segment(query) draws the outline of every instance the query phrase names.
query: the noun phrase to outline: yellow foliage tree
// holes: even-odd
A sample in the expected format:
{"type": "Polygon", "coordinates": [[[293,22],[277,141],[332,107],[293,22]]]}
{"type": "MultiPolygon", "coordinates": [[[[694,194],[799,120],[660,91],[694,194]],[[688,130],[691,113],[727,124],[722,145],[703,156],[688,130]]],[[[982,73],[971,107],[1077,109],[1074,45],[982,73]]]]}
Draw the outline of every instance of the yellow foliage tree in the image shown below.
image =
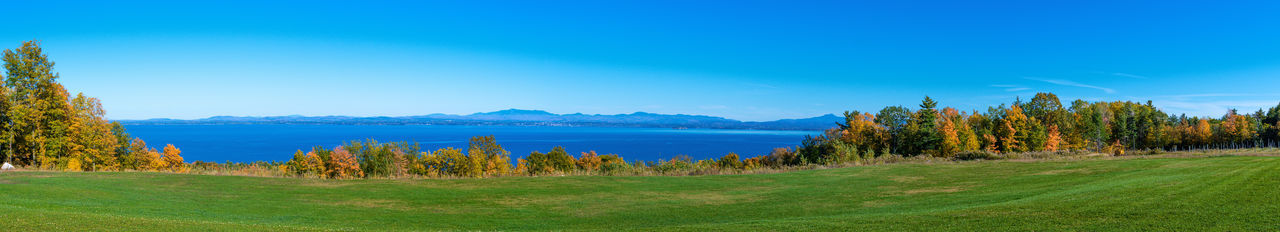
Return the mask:
{"type": "Polygon", "coordinates": [[[472,148],[464,158],[460,160],[462,164],[457,174],[460,176],[469,177],[482,177],[486,174],[485,170],[486,160],[485,162],[486,155],[480,150],[472,148]]]}
{"type": "Polygon", "coordinates": [[[494,136],[475,136],[470,139],[468,154],[470,156],[475,156],[483,162],[482,167],[482,174],[489,176],[511,173],[511,168],[509,152],[496,142],[494,136]]]}
{"type": "Polygon", "coordinates": [[[880,145],[880,136],[883,132],[883,128],[875,123],[875,116],[869,113],[856,114],[856,112],[849,114],[846,118],[846,128],[840,131],[840,138],[847,143],[856,145],[860,148],[865,148],[870,149],[876,146],[880,145]]]}
{"type": "Polygon", "coordinates": [[[961,142],[958,135],[955,124],[953,122],[950,118],[945,116],[940,118],[939,123],[938,132],[942,137],[942,141],[939,148],[937,156],[942,157],[952,157],[961,150],[961,142]]]}
{"type": "Polygon", "coordinates": [[[1233,111],[1231,111],[1224,117],[1220,126],[1221,134],[1220,138],[1225,142],[1232,143],[1245,141],[1256,136],[1252,123],[1247,116],[1237,114],[1233,111]]]}
{"type": "Polygon", "coordinates": [[[71,100],[71,105],[74,113],[71,119],[69,131],[69,157],[76,161],[75,167],[68,167],[75,170],[118,170],[121,166],[118,159],[115,155],[115,151],[119,145],[116,139],[112,134],[110,123],[106,120],[100,101],[96,98],[86,97],[82,94],[78,94],[76,98],[71,100]]]}
{"type": "Polygon", "coordinates": [[[1027,151],[1027,147],[1023,146],[1023,141],[1020,140],[1019,131],[1028,129],[1027,127],[1028,119],[1019,106],[1015,104],[1005,111],[1005,117],[1000,120],[1000,124],[998,130],[1000,147],[1002,152],[1020,152],[1027,151]]]}
{"type": "Polygon", "coordinates": [[[294,175],[309,177],[322,177],[326,176],[325,164],[314,149],[312,151],[304,153],[300,150],[296,150],[294,157],[286,164],[294,175]]]}
{"type": "Polygon", "coordinates": [[[168,165],[166,161],[162,159],[162,154],[152,147],[145,152],[145,158],[148,162],[148,170],[153,171],[158,171],[165,170],[168,165]]]}
{"type": "Polygon", "coordinates": [[[166,170],[174,172],[183,173],[188,171],[187,165],[185,165],[183,157],[181,157],[181,151],[172,144],[166,144],[163,150],[163,160],[166,170]]]}
{"type": "Polygon", "coordinates": [[[514,171],[512,172],[519,174],[524,174],[528,173],[527,161],[521,158],[517,158],[517,164],[514,171]]]}

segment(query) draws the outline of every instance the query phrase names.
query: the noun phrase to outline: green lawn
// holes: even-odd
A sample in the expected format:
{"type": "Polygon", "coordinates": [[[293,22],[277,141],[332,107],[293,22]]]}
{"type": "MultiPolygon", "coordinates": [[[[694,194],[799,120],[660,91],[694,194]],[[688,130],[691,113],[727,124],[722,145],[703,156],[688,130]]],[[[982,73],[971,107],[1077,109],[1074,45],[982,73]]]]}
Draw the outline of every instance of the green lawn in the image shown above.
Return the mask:
{"type": "Polygon", "coordinates": [[[672,177],[522,177],[446,180],[329,180],[139,173],[8,172],[0,174],[0,228],[7,230],[163,230],[617,230],[881,230],[1079,230],[1280,231],[1280,157],[1224,156],[1220,157],[1106,159],[1031,162],[991,161],[936,164],[900,164],[768,174],[672,177]]]}

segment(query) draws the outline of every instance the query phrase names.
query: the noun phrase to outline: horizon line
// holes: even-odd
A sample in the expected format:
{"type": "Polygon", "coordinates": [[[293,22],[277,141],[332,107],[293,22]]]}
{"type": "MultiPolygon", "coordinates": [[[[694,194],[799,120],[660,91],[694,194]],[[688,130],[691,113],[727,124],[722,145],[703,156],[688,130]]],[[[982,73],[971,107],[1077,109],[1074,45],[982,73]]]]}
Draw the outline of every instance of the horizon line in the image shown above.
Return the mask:
{"type": "Polygon", "coordinates": [[[301,117],[351,117],[362,118],[385,117],[407,117],[420,116],[441,115],[466,116],[486,113],[490,113],[514,110],[527,111],[541,111],[559,116],[580,114],[585,115],[612,116],[642,113],[675,116],[683,115],[686,116],[700,116],[720,118],[742,122],[767,122],[785,120],[805,119],[818,118],[830,115],[840,117],[835,113],[828,113],[810,117],[792,118],[780,118],[772,120],[745,120],[737,119],[721,116],[701,114],[671,113],[658,113],[642,111],[635,111],[631,113],[604,114],[600,113],[590,114],[580,112],[568,113],[556,113],[544,110],[509,108],[500,110],[476,112],[467,114],[437,113],[416,114],[402,115],[370,115],[366,116],[350,115],[304,115],[300,114],[278,115],[215,115],[203,117],[191,118],[173,118],[163,117],[139,119],[107,119],[110,121],[135,121],[158,120],[198,120],[219,117],[255,117],[259,118],[272,117],[288,117],[292,116],[301,117]]]}

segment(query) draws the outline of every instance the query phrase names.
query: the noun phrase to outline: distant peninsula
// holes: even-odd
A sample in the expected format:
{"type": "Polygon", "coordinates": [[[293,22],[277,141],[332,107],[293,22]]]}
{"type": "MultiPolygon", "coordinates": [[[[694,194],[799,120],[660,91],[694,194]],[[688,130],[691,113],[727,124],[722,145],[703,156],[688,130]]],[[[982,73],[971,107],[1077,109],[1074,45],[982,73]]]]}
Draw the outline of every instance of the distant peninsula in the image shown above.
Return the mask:
{"type": "Polygon", "coordinates": [[[372,125],[485,125],[508,126],[556,126],[579,127],[625,127],[670,128],[728,129],[781,130],[825,130],[834,126],[845,118],[831,114],[808,118],[756,122],[748,121],[741,121],[719,117],[701,115],[669,114],[659,114],[642,112],[609,115],[576,113],[572,114],[556,114],[540,110],[507,109],[498,111],[464,115],[438,114],[390,117],[386,116],[366,117],[344,116],[302,116],[298,115],[284,116],[249,117],[237,116],[218,116],[200,119],[183,120],[162,118],[141,120],[116,120],[125,125],[171,125],[222,124],[277,124],[372,125]]]}

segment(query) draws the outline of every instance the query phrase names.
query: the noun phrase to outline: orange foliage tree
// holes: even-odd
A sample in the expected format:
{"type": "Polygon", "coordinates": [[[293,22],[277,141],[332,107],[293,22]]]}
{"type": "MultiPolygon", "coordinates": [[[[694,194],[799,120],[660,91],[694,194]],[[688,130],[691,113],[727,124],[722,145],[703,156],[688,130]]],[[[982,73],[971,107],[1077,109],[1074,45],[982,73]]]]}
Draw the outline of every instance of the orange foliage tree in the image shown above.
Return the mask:
{"type": "Polygon", "coordinates": [[[588,152],[582,152],[580,157],[577,160],[576,165],[579,169],[589,171],[593,171],[598,170],[602,163],[602,161],[598,154],[594,151],[590,151],[588,152]]]}
{"type": "Polygon", "coordinates": [[[1044,150],[1047,151],[1057,151],[1060,147],[1062,140],[1060,133],[1059,133],[1057,125],[1050,125],[1044,150]]]}
{"type": "Polygon", "coordinates": [[[327,176],[331,178],[338,178],[340,179],[362,177],[364,173],[360,167],[358,159],[343,147],[339,146],[340,147],[335,147],[331,155],[328,166],[332,168],[327,170],[327,176]]]}

